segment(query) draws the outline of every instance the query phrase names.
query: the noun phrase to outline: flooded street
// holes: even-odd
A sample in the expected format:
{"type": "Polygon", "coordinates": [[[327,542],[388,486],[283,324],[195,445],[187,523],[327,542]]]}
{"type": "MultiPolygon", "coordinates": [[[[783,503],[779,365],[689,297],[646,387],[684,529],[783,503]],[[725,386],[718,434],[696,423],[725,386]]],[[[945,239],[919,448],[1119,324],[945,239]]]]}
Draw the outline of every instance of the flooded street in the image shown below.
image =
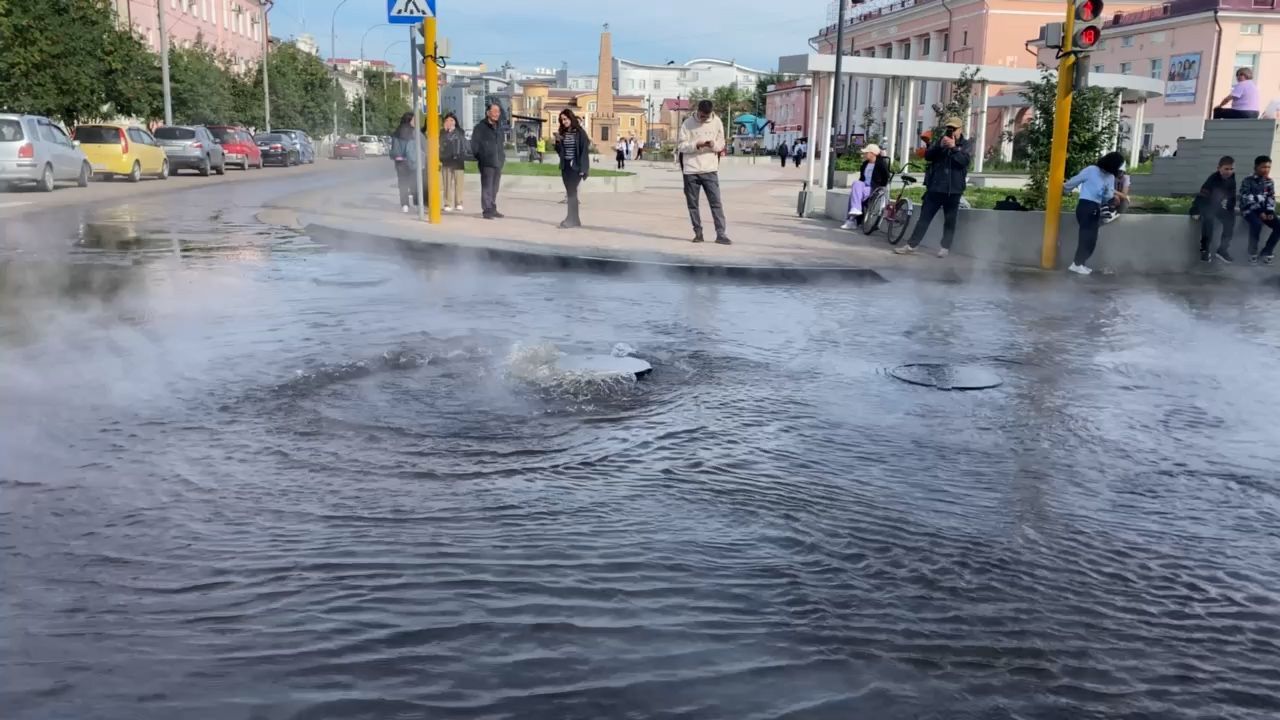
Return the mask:
{"type": "MultiPolygon", "coordinates": [[[[873,718],[877,720],[1260,720],[1280,717],[1280,386],[1271,377],[1280,349],[1276,288],[1143,282],[1087,285],[1037,277],[976,282],[795,285],[505,270],[474,264],[441,265],[379,245],[331,247],[252,218],[273,197],[335,180],[314,174],[276,186],[256,182],[7,219],[0,265],[0,702],[5,720],[463,718],[873,718]],[[991,390],[951,392],[896,381],[888,370],[912,362],[985,367],[1003,382],[991,390]],[[624,342],[655,369],[647,378],[591,378],[556,371],[555,354],[604,354],[624,342]]],[[[341,168],[343,181],[364,181],[368,170],[341,168]]]]}

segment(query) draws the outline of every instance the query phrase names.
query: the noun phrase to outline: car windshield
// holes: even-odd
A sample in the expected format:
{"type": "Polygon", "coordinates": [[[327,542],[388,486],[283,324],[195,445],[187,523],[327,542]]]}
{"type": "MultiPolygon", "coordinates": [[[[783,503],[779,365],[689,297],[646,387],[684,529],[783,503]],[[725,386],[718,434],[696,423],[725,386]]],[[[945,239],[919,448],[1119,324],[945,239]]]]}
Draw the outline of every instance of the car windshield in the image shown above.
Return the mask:
{"type": "Polygon", "coordinates": [[[273,142],[277,143],[282,142],[286,139],[281,134],[260,134],[255,136],[255,140],[259,142],[273,142]]]}
{"type": "Polygon", "coordinates": [[[160,127],[155,130],[153,134],[157,139],[166,140],[188,140],[195,139],[196,133],[194,129],[179,127],[160,127]]]}
{"type": "Polygon", "coordinates": [[[237,131],[231,128],[220,128],[209,128],[214,137],[225,142],[231,142],[239,140],[237,131]]]}
{"type": "Polygon", "coordinates": [[[119,129],[111,126],[96,126],[91,125],[77,127],[74,134],[75,139],[83,144],[119,144],[121,140],[121,133],[119,129]]]}
{"type": "Polygon", "coordinates": [[[0,142],[14,142],[24,140],[24,135],[21,123],[16,119],[4,118],[0,120],[0,142]]]}
{"type": "Polygon", "coordinates": [[[359,137],[359,141],[363,143],[367,143],[378,142],[378,137],[365,135],[359,137]]]}

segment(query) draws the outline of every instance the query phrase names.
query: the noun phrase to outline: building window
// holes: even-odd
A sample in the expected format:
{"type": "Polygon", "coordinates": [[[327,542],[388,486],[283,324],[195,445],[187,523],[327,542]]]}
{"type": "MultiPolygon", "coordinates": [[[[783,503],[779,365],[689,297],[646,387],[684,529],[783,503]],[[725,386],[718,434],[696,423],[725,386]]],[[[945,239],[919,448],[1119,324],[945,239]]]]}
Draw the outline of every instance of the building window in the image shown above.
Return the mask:
{"type": "Polygon", "coordinates": [[[593,102],[592,102],[588,104],[588,112],[591,113],[595,113],[597,107],[597,103],[593,102]]]}
{"type": "Polygon", "coordinates": [[[1132,74],[1132,62],[1122,62],[1120,65],[1120,73],[1124,75],[1132,74]]]}
{"type": "Polygon", "coordinates": [[[1092,72],[1101,73],[1105,73],[1105,65],[1099,64],[1092,67],[1092,72]]]}
{"type": "Polygon", "coordinates": [[[1274,9],[1276,5],[1275,4],[1275,0],[1253,0],[1252,6],[1255,8],[1269,8],[1274,9]]]}
{"type": "Polygon", "coordinates": [[[629,119],[630,121],[630,126],[634,128],[635,126],[636,128],[636,119],[634,116],[629,119]]]}
{"type": "Polygon", "coordinates": [[[639,89],[644,90],[646,86],[646,81],[642,79],[642,80],[639,81],[639,89]]]}
{"type": "Polygon", "coordinates": [[[1122,37],[1122,47],[1128,48],[1134,45],[1134,35],[1127,35],[1122,37]]]}
{"type": "Polygon", "coordinates": [[[653,82],[653,89],[656,90],[660,90],[661,88],[661,81],[658,79],[654,79],[653,82]]]}
{"type": "Polygon", "coordinates": [[[1262,23],[1242,23],[1240,26],[1240,34],[1245,35],[1262,35],[1262,23]]]}
{"type": "Polygon", "coordinates": [[[962,36],[962,47],[968,47],[968,30],[964,30],[962,36]]]}
{"type": "Polygon", "coordinates": [[[911,41],[903,42],[902,49],[902,59],[911,59],[911,41]]]}
{"type": "Polygon", "coordinates": [[[1234,67],[1237,69],[1246,67],[1251,69],[1256,77],[1258,69],[1259,54],[1255,52],[1251,53],[1236,53],[1235,58],[1234,67]]]}
{"type": "Polygon", "coordinates": [[[633,79],[629,79],[629,89],[633,89],[634,90],[636,86],[636,81],[633,79]]]}
{"type": "Polygon", "coordinates": [[[949,33],[944,33],[942,37],[942,50],[944,53],[949,51],[949,33]]]}
{"type": "Polygon", "coordinates": [[[930,36],[924,36],[921,40],[921,52],[922,56],[927,57],[931,54],[931,40],[930,36]]]}
{"type": "Polygon", "coordinates": [[[606,125],[602,125],[600,128],[600,132],[601,140],[605,142],[609,141],[609,127],[606,125]]]}
{"type": "Polygon", "coordinates": [[[1159,31],[1150,34],[1148,38],[1151,43],[1156,44],[1163,43],[1166,38],[1166,33],[1163,31],[1159,31]]]}
{"type": "Polygon", "coordinates": [[[1142,127],[1141,149],[1151,150],[1154,132],[1154,123],[1145,123],[1142,127]]]}
{"type": "Polygon", "coordinates": [[[1149,77],[1156,79],[1163,79],[1163,60],[1159,58],[1150,60],[1150,70],[1149,77]]]}

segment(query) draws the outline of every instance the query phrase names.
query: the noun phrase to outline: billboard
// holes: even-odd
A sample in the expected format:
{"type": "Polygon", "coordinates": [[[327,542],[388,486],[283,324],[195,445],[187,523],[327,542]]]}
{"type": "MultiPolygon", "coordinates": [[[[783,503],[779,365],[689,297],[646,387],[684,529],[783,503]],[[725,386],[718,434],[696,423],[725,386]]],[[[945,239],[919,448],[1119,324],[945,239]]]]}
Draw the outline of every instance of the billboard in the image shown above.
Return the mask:
{"type": "Polygon", "coordinates": [[[1166,104],[1181,103],[1194,103],[1196,99],[1198,78],[1201,67],[1201,52],[1174,55],[1170,58],[1166,85],[1165,100],[1166,104]]]}

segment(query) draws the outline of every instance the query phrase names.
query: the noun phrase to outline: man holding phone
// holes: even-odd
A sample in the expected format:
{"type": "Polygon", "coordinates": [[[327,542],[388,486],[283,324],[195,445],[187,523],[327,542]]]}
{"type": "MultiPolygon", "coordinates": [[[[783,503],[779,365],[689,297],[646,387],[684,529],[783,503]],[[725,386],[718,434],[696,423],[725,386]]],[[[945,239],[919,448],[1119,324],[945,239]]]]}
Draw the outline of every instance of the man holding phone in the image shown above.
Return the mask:
{"type": "Polygon", "coordinates": [[[925,174],[925,193],[918,221],[907,244],[900,246],[893,251],[897,254],[913,254],[921,243],[933,218],[940,208],[944,213],[943,235],[937,256],[943,259],[947,256],[953,241],[958,217],[959,203],[966,187],[970,155],[967,142],[963,135],[963,124],[960,118],[952,116],[944,121],[945,132],[924,154],[929,164],[925,174]]]}
{"type": "Polygon", "coordinates": [[[693,243],[704,242],[699,206],[700,191],[705,189],[716,232],[716,243],[724,245],[732,244],[726,233],[726,224],[722,206],[718,175],[719,158],[725,147],[724,126],[715,114],[713,104],[709,99],[698,102],[696,112],[682,123],[678,136],[678,150],[681,160],[684,192],[694,232],[693,243]]]}

